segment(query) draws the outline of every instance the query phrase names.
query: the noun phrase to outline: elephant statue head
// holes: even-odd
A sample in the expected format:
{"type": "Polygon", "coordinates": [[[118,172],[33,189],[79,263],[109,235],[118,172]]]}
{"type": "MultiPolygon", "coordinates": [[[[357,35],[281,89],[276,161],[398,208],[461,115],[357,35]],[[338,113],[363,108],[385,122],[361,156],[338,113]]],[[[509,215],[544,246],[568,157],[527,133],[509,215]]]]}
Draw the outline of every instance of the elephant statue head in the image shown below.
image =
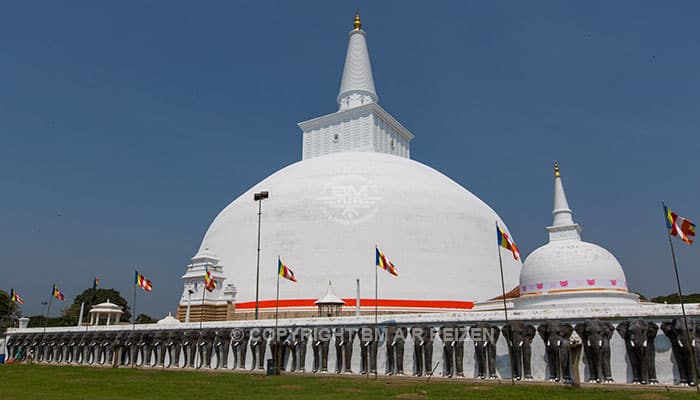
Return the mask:
{"type": "Polygon", "coordinates": [[[536,334],[536,330],[534,326],[520,321],[511,321],[503,327],[502,332],[507,341],[510,355],[512,373],[516,380],[532,380],[531,365],[531,344],[536,334]]]}
{"type": "Polygon", "coordinates": [[[615,330],[612,324],[608,322],[596,319],[592,319],[578,324],[576,330],[583,342],[584,352],[589,370],[589,382],[613,382],[610,365],[610,340],[615,330]]]}
{"type": "Polygon", "coordinates": [[[683,386],[694,385],[695,381],[692,371],[692,355],[690,349],[693,344],[697,344],[697,339],[694,338],[699,327],[697,322],[688,321],[688,329],[686,329],[685,322],[682,318],[675,318],[671,321],[663,322],[660,327],[670,341],[677,368],[679,373],[679,384],[683,386]]]}
{"type": "Polygon", "coordinates": [[[569,340],[574,330],[572,325],[556,320],[550,320],[536,328],[545,344],[545,350],[550,374],[548,380],[557,381],[571,382],[570,356],[571,352],[569,340]]]}
{"type": "Polygon", "coordinates": [[[638,384],[658,384],[655,368],[655,349],[654,340],[657,334],[659,328],[655,323],[645,321],[641,319],[635,319],[624,321],[619,323],[616,329],[625,342],[625,346],[627,354],[631,367],[633,375],[633,383],[638,384]]]}
{"type": "Polygon", "coordinates": [[[414,346],[414,376],[430,375],[432,371],[433,333],[432,327],[425,325],[420,325],[415,327],[411,328],[411,337],[413,338],[414,346]]]}
{"type": "Polygon", "coordinates": [[[475,352],[475,362],[476,376],[481,379],[489,378],[490,379],[497,379],[496,362],[496,344],[500,336],[500,328],[485,322],[481,322],[474,325],[469,328],[469,335],[473,343],[475,352]]]}

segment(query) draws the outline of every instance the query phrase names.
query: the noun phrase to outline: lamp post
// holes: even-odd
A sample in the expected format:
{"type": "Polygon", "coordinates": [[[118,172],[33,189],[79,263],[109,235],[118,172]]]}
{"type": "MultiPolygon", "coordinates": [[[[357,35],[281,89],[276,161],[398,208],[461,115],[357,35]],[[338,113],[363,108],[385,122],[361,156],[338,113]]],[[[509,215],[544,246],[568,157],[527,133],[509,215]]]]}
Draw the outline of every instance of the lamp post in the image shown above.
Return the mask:
{"type": "Polygon", "coordinates": [[[42,315],[46,314],[45,313],[44,311],[46,306],[47,304],[48,306],[48,302],[47,301],[43,301],[41,302],[42,308],[42,315]]]}
{"type": "Polygon", "coordinates": [[[261,217],[262,213],[261,210],[262,200],[269,198],[269,193],[266,191],[262,191],[254,194],[254,201],[257,201],[259,206],[258,215],[258,225],[257,248],[257,256],[256,279],[256,290],[255,313],[255,319],[257,320],[259,316],[259,282],[260,260],[260,245],[261,217]]]}
{"type": "Polygon", "coordinates": [[[191,300],[191,296],[194,292],[193,290],[188,288],[188,297],[187,306],[186,310],[185,323],[189,323],[190,322],[190,318],[191,300]]]}

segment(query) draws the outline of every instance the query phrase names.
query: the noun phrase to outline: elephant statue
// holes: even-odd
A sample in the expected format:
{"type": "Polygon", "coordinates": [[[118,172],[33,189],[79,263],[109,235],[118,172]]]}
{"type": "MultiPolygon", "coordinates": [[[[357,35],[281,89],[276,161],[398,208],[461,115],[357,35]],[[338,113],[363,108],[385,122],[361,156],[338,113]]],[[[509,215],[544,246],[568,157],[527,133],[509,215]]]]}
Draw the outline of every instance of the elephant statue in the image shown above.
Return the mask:
{"type": "MultiPolygon", "coordinates": [[[[8,359],[15,359],[21,347],[22,340],[21,335],[14,335],[9,338],[6,343],[8,359]]],[[[47,345],[47,353],[48,351],[48,343],[47,345]]]]}
{"type": "Polygon", "coordinates": [[[620,322],[615,329],[625,342],[626,353],[632,370],[633,380],[633,384],[658,384],[655,365],[655,346],[654,342],[659,328],[657,324],[640,319],[635,319],[620,322]]]}
{"type": "Polygon", "coordinates": [[[154,349],[156,338],[156,333],[152,331],[148,331],[143,334],[141,338],[140,348],[141,360],[141,365],[149,367],[152,365],[152,357],[154,349]]]}
{"type": "Polygon", "coordinates": [[[351,367],[351,363],[354,339],[356,332],[350,328],[336,328],[335,333],[336,363],[336,373],[339,374],[343,372],[350,374],[352,373],[351,367]]]}
{"type": "Polygon", "coordinates": [[[103,340],[103,334],[94,334],[91,338],[89,345],[89,349],[88,364],[91,365],[98,365],[101,357],[102,356],[101,351],[101,344],[103,340]]]}
{"type": "Polygon", "coordinates": [[[66,342],[69,338],[69,336],[65,334],[57,334],[53,335],[36,335],[34,338],[34,345],[35,358],[38,362],[55,363],[57,364],[65,362],[66,354],[66,342]]]}
{"type": "Polygon", "coordinates": [[[329,346],[332,334],[329,328],[314,328],[313,333],[313,340],[312,344],[313,356],[313,367],[312,372],[319,372],[326,373],[328,370],[327,366],[328,364],[328,360],[329,346]]]}
{"type": "Polygon", "coordinates": [[[141,348],[141,334],[136,332],[132,332],[129,336],[127,343],[128,343],[129,358],[130,362],[130,366],[134,367],[139,365],[139,355],[141,348]]]}
{"type": "Polygon", "coordinates": [[[248,343],[250,336],[250,332],[247,330],[240,329],[236,329],[232,331],[232,337],[231,348],[232,346],[234,360],[233,361],[233,369],[244,369],[245,365],[248,343]]]}
{"type": "Polygon", "coordinates": [[[614,382],[611,371],[610,362],[610,340],[615,329],[611,323],[596,319],[592,319],[576,325],[576,331],[581,338],[583,343],[584,353],[589,372],[589,377],[588,382],[602,382],[609,383],[614,382]]]}
{"type": "Polygon", "coordinates": [[[375,327],[362,327],[358,334],[360,339],[361,358],[360,365],[360,374],[377,374],[377,361],[378,347],[381,334],[380,329],[375,327]]]}
{"type": "MultiPolygon", "coordinates": [[[[80,358],[79,351],[79,343],[81,338],[79,334],[73,334],[71,338],[69,345],[68,344],[69,350],[69,362],[72,366],[72,364],[77,364],[80,358]]],[[[50,343],[47,343],[47,355],[50,351],[50,343]]],[[[47,362],[50,362],[50,356],[47,356],[47,362]]]]}
{"type": "Polygon", "coordinates": [[[102,338],[99,344],[98,355],[98,364],[103,365],[111,361],[112,357],[112,346],[111,344],[115,338],[115,334],[105,334],[102,338]]]}
{"type": "Polygon", "coordinates": [[[184,331],[184,335],[182,345],[182,353],[185,359],[184,363],[183,368],[194,368],[195,364],[197,351],[199,338],[198,332],[192,330],[184,331]]]}
{"type": "Polygon", "coordinates": [[[38,357],[38,351],[39,351],[41,335],[36,334],[38,335],[32,335],[31,338],[28,352],[31,356],[33,362],[35,360],[34,359],[38,357]]]}
{"type": "Polygon", "coordinates": [[[78,357],[77,361],[79,365],[83,365],[87,364],[87,359],[89,355],[91,339],[90,335],[86,334],[83,334],[80,339],[78,346],[78,357]]]}
{"type": "Polygon", "coordinates": [[[386,345],[387,367],[387,375],[397,375],[401,376],[404,375],[404,365],[403,365],[405,341],[408,333],[408,329],[404,327],[397,327],[392,325],[387,328],[386,345]]]}
{"type": "Polygon", "coordinates": [[[154,335],[154,339],[152,345],[152,350],[154,354],[155,358],[155,365],[158,367],[164,367],[165,363],[165,358],[167,351],[167,345],[169,337],[169,333],[164,330],[158,330],[154,335]]]}
{"type": "MultiPolygon", "coordinates": [[[[52,335],[55,337],[50,341],[54,343],[54,345],[51,349],[52,354],[51,357],[53,363],[59,364],[64,362],[65,356],[65,347],[66,335],[52,335]]],[[[33,345],[35,357],[38,362],[44,361],[46,351],[45,348],[51,343],[46,338],[47,335],[36,335],[33,340],[32,347],[33,345]]]]}
{"type": "Polygon", "coordinates": [[[32,340],[30,335],[23,335],[22,341],[21,344],[21,356],[17,358],[20,361],[26,361],[27,359],[30,346],[32,340]]]}
{"type": "Polygon", "coordinates": [[[264,361],[266,350],[266,341],[264,337],[262,332],[256,332],[252,336],[250,340],[250,347],[252,359],[251,370],[257,369],[262,370],[264,369],[264,361]]]}
{"type": "Polygon", "coordinates": [[[431,327],[429,327],[424,325],[411,328],[411,333],[414,343],[414,375],[417,376],[428,375],[432,374],[433,333],[431,327]]]}
{"type": "Polygon", "coordinates": [[[512,376],[517,380],[532,380],[531,361],[531,356],[532,352],[531,345],[536,334],[536,330],[534,326],[520,321],[510,321],[503,327],[502,332],[507,341],[509,353],[512,376]]]}
{"type": "MultiPolygon", "coordinates": [[[[45,335],[41,335],[39,334],[35,336],[34,342],[36,343],[35,358],[36,362],[42,362],[43,360],[43,356],[45,341],[45,335]]],[[[2,346],[0,343],[0,348],[2,348],[2,346]]]]}
{"type": "Polygon", "coordinates": [[[281,371],[285,370],[286,351],[288,347],[286,342],[288,335],[288,330],[284,328],[277,328],[276,333],[269,339],[271,339],[269,343],[271,353],[275,368],[281,371]]]}
{"type": "Polygon", "coordinates": [[[216,369],[221,369],[219,368],[227,369],[228,363],[228,357],[231,341],[231,330],[227,329],[221,329],[214,332],[215,337],[214,346],[214,353],[216,354],[217,362],[215,366],[216,369]]]}
{"type": "MultiPolygon", "coordinates": [[[[39,339],[38,352],[38,357],[39,361],[47,363],[58,362],[56,355],[55,347],[60,347],[62,337],[58,339],[54,337],[56,335],[44,335],[39,339]]],[[[63,360],[59,361],[63,363],[63,360]]]]}
{"type": "Polygon", "coordinates": [[[675,360],[679,375],[679,380],[678,384],[684,386],[693,386],[695,383],[695,378],[692,371],[692,360],[691,347],[697,344],[698,340],[696,340],[697,334],[700,327],[697,322],[689,321],[687,331],[685,325],[683,318],[675,318],[671,321],[663,322],[660,327],[670,341],[673,355],[675,360]]]}
{"type": "MultiPolygon", "coordinates": [[[[63,343],[64,339],[63,335],[58,334],[54,335],[51,335],[49,340],[47,344],[49,346],[50,358],[52,363],[59,364],[63,362],[64,356],[64,348],[63,343]]],[[[41,342],[37,345],[37,352],[41,353],[42,349],[41,342]]]]}
{"type": "Polygon", "coordinates": [[[488,371],[488,379],[497,379],[496,366],[496,347],[500,334],[500,330],[497,326],[482,322],[475,325],[469,328],[470,337],[474,344],[476,363],[476,374],[478,378],[485,379],[488,371]]]}
{"type": "Polygon", "coordinates": [[[567,323],[563,323],[558,320],[549,320],[537,328],[538,332],[545,344],[545,350],[549,374],[549,380],[558,382],[561,381],[568,383],[572,382],[570,361],[571,351],[569,340],[574,330],[572,326],[567,323]]]}
{"type": "Polygon", "coordinates": [[[457,377],[464,377],[463,368],[464,342],[466,334],[466,328],[451,324],[440,328],[439,333],[441,339],[443,343],[444,367],[444,375],[448,377],[452,377],[456,374],[457,377]]]}
{"type": "Polygon", "coordinates": [[[197,369],[201,368],[210,369],[214,343],[215,339],[215,335],[213,330],[208,329],[200,332],[199,337],[197,344],[199,357],[199,360],[197,364],[197,369]]]}
{"type": "Polygon", "coordinates": [[[180,358],[184,336],[184,331],[176,330],[169,333],[165,348],[167,352],[168,356],[168,361],[164,366],[168,368],[172,366],[178,367],[180,362],[180,358]]]}
{"type": "Polygon", "coordinates": [[[306,347],[308,342],[308,337],[310,333],[310,330],[302,328],[297,328],[290,331],[290,335],[288,337],[288,344],[292,359],[290,371],[294,372],[298,370],[302,372],[304,371],[305,367],[306,347]]]}
{"type": "Polygon", "coordinates": [[[100,347],[99,345],[101,340],[100,335],[96,334],[91,336],[88,346],[88,354],[86,358],[87,364],[92,365],[97,364],[98,356],[99,356],[98,352],[100,347]]]}
{"type": "MultiPolygon", "coordinates": [[[[71,361],[72,351],[71,344],[74,340],[73,338],[74,334],[69,333],[62,336],[59,342],[59,346],[61,349],[61,363],[65,364],[69,364],[72,360],[71,361]]],[[[42,346],[46,342],[46,338],[42,339],[42,346]]]]}
{"type": "Polygon", "coordinates": [[[115,368],[125,364],[126,357],[128,352],[126,347],[126,343],[128,339],[128,333],[124,332],[118,332],[112,344],[112,354],[113,352],[112,367],[115,368]]]}

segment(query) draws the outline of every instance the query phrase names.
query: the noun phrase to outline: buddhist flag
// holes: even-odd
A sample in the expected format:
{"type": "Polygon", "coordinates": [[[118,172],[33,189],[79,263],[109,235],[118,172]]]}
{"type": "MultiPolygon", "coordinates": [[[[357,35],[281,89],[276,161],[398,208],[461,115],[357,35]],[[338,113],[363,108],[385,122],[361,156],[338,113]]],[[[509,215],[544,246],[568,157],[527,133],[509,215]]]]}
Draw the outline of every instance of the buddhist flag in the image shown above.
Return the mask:
{"type": "Polygon", "coordinates": [[[57,285],[53,285],[52,294],[52,296],[62,301],[64,301],[64,294],[55,286],[57,285]]]}
{"type": "Polygon", "coordinates": [[[399,276],[396,268],[385,256],[376,246],[375,249],[376,266],[388,272],[394,276],[399,276]]]}
{"type": "Polygon", "coordinates": [[[216,288],[217,284],[217,282],[213,277],[211,273],[208,269],[208,266],[204,277],[205,287],[205,289],[210,292],[211,292],[216,288]]]}
{"type": "Polygon", "coordinates": [[[684,218],[677,215],[664,205],[664,210],[666,218],[666,224],[670,235],[680,237],[685,243],[692,245],[695,235],[695,224],[684,218]]]}
{"type": "Polygon", "coordinates": [[[147,292],[150,292],[152,289],[152,285],[151,281],[147,279],[137,271],[135,271],[135,284],[147,292]]]}
{"type": "Polygon", "coordinates": [[[22,297],[20,297],[18,293],[12,289],[11,290],[10,295],[11,301],[12,301],[19,304],[24,304],[24,301],[22,297]]]}
{"type": "Polygon", "coordinates": [[[287,279],[294,282],[298,282],[297,281],[294,274],[292,270],[282,262],[281,258],[278,258],[278,275],[283,278],[287,279]]]}
{"type": "Polygon", "coordinates": [[[497,241],[499,246],[507,249],[511,251],[515,260],[519,260],[520,254],[519,250],[515,244],[503,230],[496,224],[497,230],[497,241]]]}
{"type": "Polygon", "coordinates": [[[99,279],[96,277],[94,277],[93,286],[93,290],[95,290],[99,285],[99,279]]]}

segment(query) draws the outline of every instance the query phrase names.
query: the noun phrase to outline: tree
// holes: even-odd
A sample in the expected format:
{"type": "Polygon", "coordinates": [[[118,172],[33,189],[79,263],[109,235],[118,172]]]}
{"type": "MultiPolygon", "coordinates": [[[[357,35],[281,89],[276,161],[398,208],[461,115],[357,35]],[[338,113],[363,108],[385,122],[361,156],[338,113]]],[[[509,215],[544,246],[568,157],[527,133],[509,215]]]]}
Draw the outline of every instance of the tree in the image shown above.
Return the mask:
{"type": "MultiPolygon", "coordinates": [[[[680,300],[677,293],[673,293],[665,296],[660,296],[652,298],[650,302],[659,303],[676,304],[680,304],[680,300]]],[[[690,303],[700,303],[700,293],[694,293],[692,294],[683,295],[683,302],[687,304],[690,303]]]]}
{"type": "Polygon", "coordinates": [[[639,292],[633,292],[633,293],[638,295],[641,301],[649,301],[648,298],[641,293],[639,292]]]}
{"type": "Polygon", "coordinates": [[[63,310],[63,317],[68,325],[76,325],[79,317],[81,304],[84,302],[85,306],[83,318],[87,322],[87,317],[91,306],[105,302],[108,300],[112,303],[122,307],[123,313],[120,321],[126,322],[130,321],[131,315],[127,301],[121,296],[120,292],[112,288],[108,289],[98,289],[88,288],[80,294],[76,296],[73,303],[67,308],[63,310]]]}
{"type": "Polygon", "coordinates": [[[0,290],[0,329],[3,331],[11,325],[11,321],[15,320],[21,316],[21,311],[20,313],[19,308],[15,302],[11,301],[9,294],[7,292],[0,290]]]}
{"type": "Polygon", "coordinates": [[[139,324],[146,324],[158,322],[155,319],[148,315],[142,313],[141,315],[140,313],[136,319],[136,323],[139,324]]]}

